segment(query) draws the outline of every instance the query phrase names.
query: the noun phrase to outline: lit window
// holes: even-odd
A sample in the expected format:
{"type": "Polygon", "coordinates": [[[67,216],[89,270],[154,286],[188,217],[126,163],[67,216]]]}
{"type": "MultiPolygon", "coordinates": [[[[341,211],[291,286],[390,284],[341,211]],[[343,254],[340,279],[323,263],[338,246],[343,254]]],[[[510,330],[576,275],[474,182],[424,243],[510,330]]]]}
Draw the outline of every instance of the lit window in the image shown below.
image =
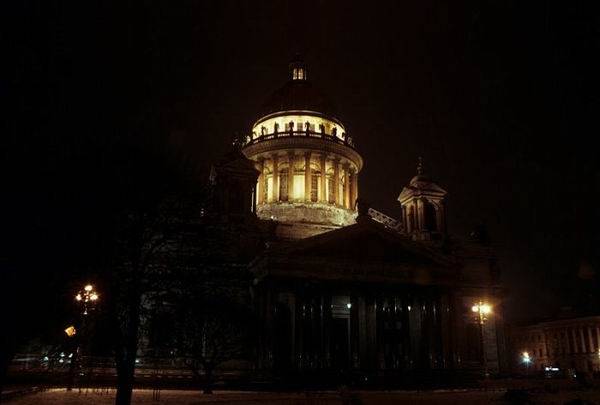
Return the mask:
{"type": "Polygon", "coordinates": [[[293,68],[292,71],[292,79],[295,80],[305,80],[306,78],[306,73],[304,69],[302,68],[293,68]]]}

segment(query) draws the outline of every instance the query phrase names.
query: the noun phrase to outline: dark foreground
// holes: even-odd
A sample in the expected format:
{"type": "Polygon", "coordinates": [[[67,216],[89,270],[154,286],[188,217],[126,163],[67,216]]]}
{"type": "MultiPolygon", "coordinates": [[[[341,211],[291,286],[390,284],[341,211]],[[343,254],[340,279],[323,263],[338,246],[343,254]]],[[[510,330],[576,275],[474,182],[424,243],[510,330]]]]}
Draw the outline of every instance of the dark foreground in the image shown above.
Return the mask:
{"type": "MultiPolygon", "coordinates": [[[[202,395],[198,391],[178,390],[134,390],[133,404],[159,403],[172,404],[249,404],[293,404],[297,405],[362,404],[396,404],[401,403],[414,404],[503,404],[522,403],[523,392],[509,392],[505,389],[496,389],[492,390],[450,390],[428,391],[354,391],[347,392],[327,391],[304,393],[281,393],[238,391],[217,391],[211,395],[202,395]]],[[[115,390],[85,389],[70,391],[56,388],[21,396],[5,403],[25,405],[53,404],[78,405],[89,404],[108,405],[114,403],[115,390]]],[[[529,393],[527,399],[533,404],[564,404],[574,400],[589,401],[576,403],[600,403],[600,390],[595,389],[577,390],[554,393],[535,391],[529,393]]]]}

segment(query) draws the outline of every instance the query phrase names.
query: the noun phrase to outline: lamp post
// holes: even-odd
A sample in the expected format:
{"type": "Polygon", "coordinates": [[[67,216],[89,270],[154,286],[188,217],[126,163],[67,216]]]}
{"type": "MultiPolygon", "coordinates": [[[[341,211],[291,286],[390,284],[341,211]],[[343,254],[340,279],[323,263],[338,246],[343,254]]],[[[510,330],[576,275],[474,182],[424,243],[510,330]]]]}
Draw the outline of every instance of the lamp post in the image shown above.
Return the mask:
{"type": "Polygon", "coordinates": [[[492,313],[492,308],[489,304],[479,301],[473,305],[471,309],[476,315],[476,320],[478,324],[479,328],[480,343],[482,356],[482,362],[484,370],[484,374],[485,378],[489,377],[487,366],[487,360],[485,351],[484,338],[484,329],[483,329],[485,321],[487,321],[487,316],[492,313]]]}
{"type": "Polygon", "coordinates": [[[99,299],[99,295],[91,284],[86,284],[83,289],[78,292],[74,297],[75,301],[79,306],[79,313],[81,316],[81,322],[78,333],[77,329],[73,326],[69,326],[65,331],[68,337],[71,338],[76,339],[75,350],[71,359],[69,370],[69,381],[67,389],[70,392],[72,389],[76,367],[80,352],[80,347],[85,329],[86,319],[90,312],[95,309],[95,305],[99,299]]]}
{"type": "Polygon", "coordinates": [[[82,291],[79,291],[75,297],[76,302],[80,303],[82,306],[82,315],[84,316],[88,315],[89,311],[94,309],[94,305],[99,298],[98,292],[96,292],[91,284],[87,284],[82,291]]]}
{"type": "Polygon", "coordinates": [[[522,354],[522,362],[525,364],[526,368],[526,374],[529,374],[529,367],[532,361],[532,360],[528,352],[526,351],[525,350],[522,354]]]}

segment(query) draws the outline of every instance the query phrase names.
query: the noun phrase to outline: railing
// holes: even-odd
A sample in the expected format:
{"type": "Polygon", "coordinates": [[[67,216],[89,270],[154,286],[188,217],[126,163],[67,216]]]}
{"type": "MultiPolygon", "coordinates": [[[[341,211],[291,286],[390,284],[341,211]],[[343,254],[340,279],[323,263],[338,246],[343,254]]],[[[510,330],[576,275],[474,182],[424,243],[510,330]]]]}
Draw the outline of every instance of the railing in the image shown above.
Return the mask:
{"type": "Polygon", "coordinates": [[[399,221],[383,213],[372,208],[369,208],[367,214],[374,220],[392,229],[397,230],[402,230],[402,223],[399,221]]]}
{"type": "Polygon", "coordinates": [[[269,140],[283,138],[293,138],[298,137],[323,139],[323,140],[347,146],[354,148],[354,144],[351,137],[344,134],[343,133],[344,139],[341,139],[336,135],[327,134],[322,132],[318,132],[303,130],[305,131],[290,131],[271,133],[266,133],[255,138],[247,137],[242,144],[242,146],[247,146],[269,140]]]}

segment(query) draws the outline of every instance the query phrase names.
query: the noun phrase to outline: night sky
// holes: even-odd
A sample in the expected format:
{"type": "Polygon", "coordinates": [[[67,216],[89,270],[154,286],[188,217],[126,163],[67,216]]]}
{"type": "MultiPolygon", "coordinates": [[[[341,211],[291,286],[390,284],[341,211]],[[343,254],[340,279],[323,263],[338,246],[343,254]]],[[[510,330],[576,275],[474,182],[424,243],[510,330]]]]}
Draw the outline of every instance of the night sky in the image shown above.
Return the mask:
{"type": "MultiPolygon", "coordinates": [[[[20,1],[6,7],[3,89],[7,102],[2,121],[2,245],[3,287],[14,292],[55,290],[57,294],[65,294],[103,260],[104,222],[111,208],[119,205],[120,188],[114,185],[127,166],[129,150],[119,145],[143,145],[160,135],[199,167],[202,179],[213,162],[229,149],[234,134],[247,132],[265,98],[287,80],[287,63],[298,52],[306,58],[309,78],[331,97],[365,161],[358,189],[372,206],[393,216],[398,214],[397,195],[414,174],[418,155],[423,157],[427,173],[449,192],[449,228],[458,237],[465,237],[476,224],[485,223],[500,256],[504,281],[509,293],[506,305],[511,321],[553,315],[560,305],[584,305],[598,267],[600,172],[595,139],[598,135],[600,14],[596,8],[575,2],[473,1],[458,2],[424,1],[349,2],[345,1],[186,1],[90,2],[20,1]]],[[[150,169],[140,187],[153,187],[150,169]]],[[[29,308],[40,305],[34,298],[22,304],[29,308]]]]}

